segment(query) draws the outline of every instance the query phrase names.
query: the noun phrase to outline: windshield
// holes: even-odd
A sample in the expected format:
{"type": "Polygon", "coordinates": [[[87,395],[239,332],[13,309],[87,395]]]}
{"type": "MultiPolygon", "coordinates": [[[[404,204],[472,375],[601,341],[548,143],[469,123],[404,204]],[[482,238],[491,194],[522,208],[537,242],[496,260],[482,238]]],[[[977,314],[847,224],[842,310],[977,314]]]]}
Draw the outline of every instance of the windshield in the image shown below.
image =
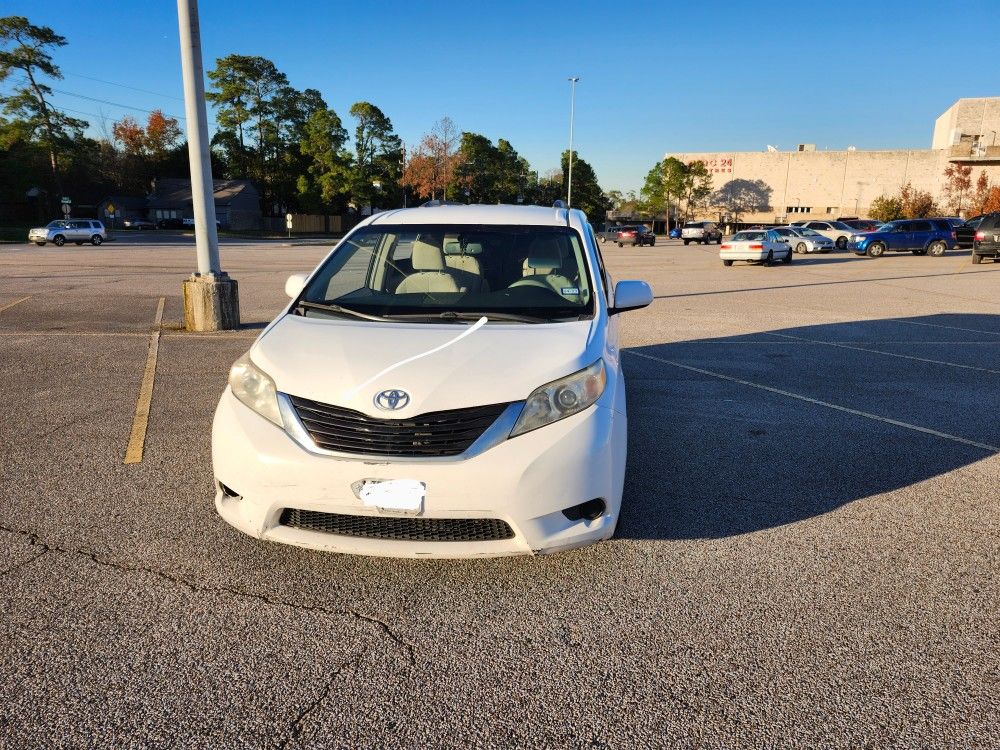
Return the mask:
{"type": "Polygon", "coordinates": [[[60,220],[54,220],[47,225],[47,228],[68,228],[70,224],[66,221],[60,220]]]}
{"type": "Polygon", "coordinates": [[[510,315],[531,317],[524,322],[544,322],[579,318],[593,312],[592,285],[586,252],[579,234],[567,227],[440,225],[375,225],[356,231],[324,262],[302,294],[299,303],[306,315],[341,314],[352,311],[383,318],[461,318],[494,312],[498,320],[510,315]]]}
{"type": "Polygon", "coordinates": [[[843,222],[833,221],[829,224],[835,229],[843,231],[852,231],[853,229],[852,227],[843,222]]]}
{"type": "Polygon", "coordinates": [[[800,235],[806,237],[821,237],[824,236],[814,230],[808,228],[800,227],[796,227],[795,230],[800,235]]]}

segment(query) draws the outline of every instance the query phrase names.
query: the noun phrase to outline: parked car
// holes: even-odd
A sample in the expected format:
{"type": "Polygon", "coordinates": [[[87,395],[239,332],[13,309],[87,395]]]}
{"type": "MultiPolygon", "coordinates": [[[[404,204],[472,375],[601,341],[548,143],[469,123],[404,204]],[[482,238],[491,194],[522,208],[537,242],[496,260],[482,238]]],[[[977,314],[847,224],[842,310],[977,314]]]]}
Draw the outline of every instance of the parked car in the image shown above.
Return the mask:
{"type": "Polygon", "coordinates": [[[720,245],[720,256],[724,266],[731,267],[736,260],[761,263],[769,267],[776,258],[781,258],[786,265],[792,262],[792,249],[787,240],[773,230],[746,230],[738,232],[725,242],[720,245]]]}
{"type": "MultiPolygon", "coordinates": [[[[195,229],[195,222],[194,218],[184,218],[181,220],[184,228],[195,229]]],[[[217,229],[221,228],[221,223],[217,218],[215,222],[217,229]]]]}
{"type": "Polygon", "coordinates": [[[696,222],[688,222],[683,225],[681,232],[681,236],[686,246],[691,242],[699,242],[703,244],[708,244],[713,241],[720,244],[722,240],[722,232],[715,223],[708,221],[698,221],[696,222]]]}
{"type": "Polygon", "coordinates": [[[857,230],[845,223],[837,221],[824,221],[806,220],[804,221],[791,222],[790,226],[801,226],[817,232],[829,238],[834,241],[836,247],[841,250],[846,249],[851,237],[857,230]]]}
{"type": "Polygon", "coordinates": [[[784,241],[789,243],[795,253],[830,253],[834,248],[834,241],[812,230],[797,226],[786,226],[784,227],[776,227],[772,230],[784,241]]]}
{"type": "Polygon", "coordinates": [[[655,235],[651,230],[643,225],[621,226],[617,239],[618,247],[622,247],[626,244],[637,246],[648,245],[655,246],[655,235]]]}
{"type": "Polygon", "coordinates": [[[675,226],[669,230],[668,237],[671,239],[681,239],[681,227],[675,226]]]}
{"type": "Polygon", "coordinates": [[[881,224],[875,220],[863,219],[842,219],[837,220],[850,227],[856,232],[860,232],[875,231],[881,224]]]}
{"type": "Polygon", "coordinates": [[[979,219],[972,250],[972,262],[979,265],[985,259],[990,259],[995,263],[1000,257],[1000,212],[995,212],[977,218],[979,219]]]}
{"type": "Polygon", "coordinates": [[[28,241],[42,247],[48,242],[61,247],[67,242],[72,242],[78,245],[88,242],[96,246],[101,245],[107,238],[107,232],[102,222],[95,219],[68,219],[64,220],[54,220],[44,227],[30,229],[28,233],[28,241]]]}
{"type": "Polygon", "coordinates": [[[967,219],[956,225],[952,224],[955,230],[958,243],[960,249],[969,249],[973,247],[976,233],[980,223],[986,215],[981,214],[967,219]]]}
{"type": "Polygon", "coordinates": [[[853,235],[849,247],[854,254],[878,258],[887,251],[902,252],[911,252],[915,255],[943,256],[949,248],[956,249],[958,245],[956,232],[945,219],[920,219],[916,220],[897,220],[884,224],[875,232],[853,235]]]}
{"type": "Polygon", "coordinates": [[[123,222],[123,229],[144,230],[148,230],[155,229],[155,224],[149,220],[141,218],[126,218],[123,222]]]}
{"type": "Polygon", "coordinates": [[[156,223],[157,228],[162,229],[179,229],[184,227],[182,218],[161,218],[156,223]]]}
{"type": "Polygon", "coordinates": [[[338,552],[399,557],[471,557],[552,552],[608,539],[614,532],[621,506],[626,456],[626,406],[617,313],[650,305],[653,293],[644,281],[619,281],[613,287],[600,259],[596,239],[582,211],[528,206],[441,205],[398,210],[366,218],[309,274],[293,274],[284,286],[292,302],[233,366],[213,419],[212,448],[218,513],[237,529],[260,539],[338,552]],[[464,291],[443,253],[451,242],[469,262],[462,271],[483,277],[478,291],[464,291]]]}
{"type": "Polygon", "coordinates": [[[613,224],[605,224],[600,226],[596,233],[596,235],[600,242],[616,242],[618,238],[618,233],[622,230],[623,226],[614,222],[613,224]]]}

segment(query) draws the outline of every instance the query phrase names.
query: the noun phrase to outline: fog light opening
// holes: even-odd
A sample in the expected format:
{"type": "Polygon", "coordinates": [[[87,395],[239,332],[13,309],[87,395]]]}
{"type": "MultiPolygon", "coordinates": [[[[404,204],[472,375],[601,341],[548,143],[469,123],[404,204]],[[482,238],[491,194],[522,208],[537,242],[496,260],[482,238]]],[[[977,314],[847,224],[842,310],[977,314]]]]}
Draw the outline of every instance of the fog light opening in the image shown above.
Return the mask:
{"type": "Polygon", "coordinates": [[[239,494],[224,484],[219,481],[219,486],[222,492],[226,497],[233,498],[237,498],[241,497],[239,494]]]}
{"type": "Polygon", "coordinates": [[[563,515],[570,521],[577,521],[584,520],[593,521],[600,517],[605,513],[606,505],[602,498],[596,498],[562,510],[563,515]]]}

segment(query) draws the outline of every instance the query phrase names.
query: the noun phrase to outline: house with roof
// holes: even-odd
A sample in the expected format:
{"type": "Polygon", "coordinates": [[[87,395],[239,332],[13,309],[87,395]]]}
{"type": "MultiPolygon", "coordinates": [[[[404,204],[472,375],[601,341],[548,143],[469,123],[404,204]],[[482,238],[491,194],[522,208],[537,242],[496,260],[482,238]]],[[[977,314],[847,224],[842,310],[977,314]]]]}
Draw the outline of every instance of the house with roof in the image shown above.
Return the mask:
{"type": "MultiPolygon", "coordinates": [[[[109,196],[98,206],[100,217],[108,216],[108,208],[113,205],[119,218],[144,218],[157,223],[165,219],[178,219],[193,218],[193,205],[191,181],[185,178],[160,178],[153,180],[151,191],[146,197],[130,196],[109,196]]],[[[253,230],[262,228],[262,216],[259,192],[249,180],[218,180],[214,181],[214,199],[216,218],[222,228],[237,230],[253,230]]]]}

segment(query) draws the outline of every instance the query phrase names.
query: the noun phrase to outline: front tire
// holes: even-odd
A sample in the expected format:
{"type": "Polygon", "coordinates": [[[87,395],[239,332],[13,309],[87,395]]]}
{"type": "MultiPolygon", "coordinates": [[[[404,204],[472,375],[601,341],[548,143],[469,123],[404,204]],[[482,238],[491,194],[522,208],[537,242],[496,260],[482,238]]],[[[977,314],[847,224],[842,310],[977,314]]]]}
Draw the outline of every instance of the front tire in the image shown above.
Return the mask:
{"type": "Polygon", "coordinates": [[[885,245],[879,242],[871,244],[867,249],[867,255],[872,258],[880,257],[884,254],[885,250],[885,245]]]}
{"type": "Polygon", "coordinates": [[[64,245],[66,240],[64,236],[60,235],[56,235],[53,239],[53,244],[60,247],[64,245]]]}
{"type": "Polygon", "coordinates": [[[926,251],[931,257],[943,257],[948,247],[943,241],[938,240],[931,243],[928,247],[926,251]]]}
{"type": "Polygon", "coordinates": [[[807,247],[805,243],[801,242],[796,245],[795,250],[796,253],[803,254],[807,253],[807,247]]]}
{"type": "Polygon", "coordinates": [[[837,238],[835,243],[838,250],[842,250],[846,249],[847,245],[847,238],[842,236],[837,238]]]}

